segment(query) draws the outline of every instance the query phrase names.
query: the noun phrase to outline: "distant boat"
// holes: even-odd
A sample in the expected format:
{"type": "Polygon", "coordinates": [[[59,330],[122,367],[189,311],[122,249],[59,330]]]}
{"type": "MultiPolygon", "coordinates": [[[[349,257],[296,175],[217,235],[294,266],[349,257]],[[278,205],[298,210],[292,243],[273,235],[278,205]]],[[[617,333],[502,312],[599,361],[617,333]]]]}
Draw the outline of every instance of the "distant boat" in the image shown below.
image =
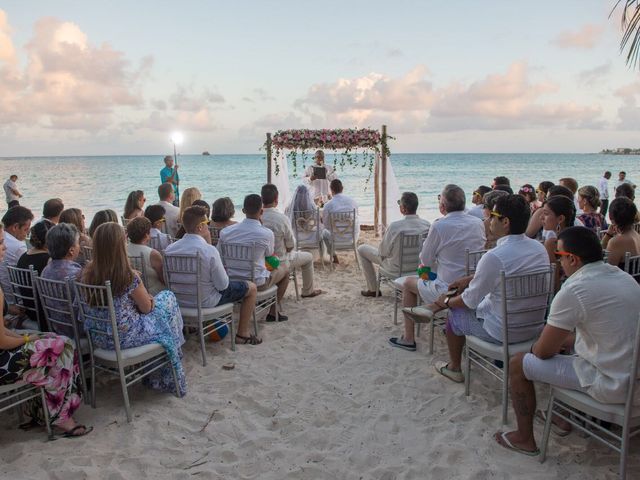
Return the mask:
{"type": "Polygon", "coordinates": [[[204,156],[210,156],[210,153],[207,151],[205,151],[201,154],[204,156]]]}

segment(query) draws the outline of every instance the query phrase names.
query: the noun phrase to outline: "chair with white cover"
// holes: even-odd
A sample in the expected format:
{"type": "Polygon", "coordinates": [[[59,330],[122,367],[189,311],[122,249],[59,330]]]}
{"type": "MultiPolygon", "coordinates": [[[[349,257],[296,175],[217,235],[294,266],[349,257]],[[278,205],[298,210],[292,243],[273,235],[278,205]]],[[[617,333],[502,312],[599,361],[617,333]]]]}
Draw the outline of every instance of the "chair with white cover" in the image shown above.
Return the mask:
{"type": "Polygon", "coordinates": [[[201,265],[199,253],[190,255],[174,254],[163,254],[163,268],[166,287],[174,293],[178,302],[185,326],[196,328],[199,338],[203,366],[206,366],[206,359],[205,338],[212,333],[222,329],[228,326],[231,339],[231,347],[235,352],[235,338],[233,320],[233,303],[212,307],[203,307],[202,304],[206,297],[202,294],[201,265]]]}
{"type": "Polygon", "coordinates": [[[626,252],[624,258],[624,271],[628,273],[637,281],[640,276],[640,255],[635,256],[631,256],[630,252],[626,252]]]}
{"type": "Polygon", "coordinates": [[[129,255],[128,258],[132,269],[140,272],[142,281],[146,288],[148,288],[148,282],[147,271],[144,260],[144,256],[142,253],[139,255],[129,255]]]}
{"type": "Polygon", "coordinates": [[[80,334],[80,330],[74,307],[74,302],[72,292],[73,288],[71,279],[63,281],[35,277],[35,281],[40,302],[49,330],[67,336],[73,341],[78,355],[80,375],[85,403],[89,402],[87,387],[84,356],[90,354],[88,339],[80,334]]]}
{"type": "Polygon", "coordinates": [[[394,290],[394,324],[397,324],[397,314],[399,302],[402,300],[403,284],[394,282],[399,278],[414,274],[419,263],[419,256],[424,238],[424,234],[409,234],[405,232],[400,232],[395,240],[399,245],[399,251],[400,267],[398,271],[389,271],[380,266],[377,273],[377,288],[376,295],[380,290],[382,281],[388,281],[394,290]]]}
{"type": "Polygon", "coordinates": [[[40,316],[41,312],[38,301],[37,288],[35,285],[35,279],[38,275],[31,264],[28,269],[23,269],[15,267],[7,266],[11,288],[16,304],[20,306],[24,309],[35,314],[36,320],[27,319],[23,321],[20,328],[27,330],[40,331],[42,323],[40,316]]]}
{"type": "Polygon", "coordinates": [[[224,227],[218,227],[211,224],[209,224],[208,228],[210,233],[211,239],[211,245],[216,246],[218,243],[220,232],[224,227]]]}
{"type": "Polygon", "coordinates": [[[545,269],[530,273],[506,276],[503,270],[500,274],[500,284],[502,300],[501,311],[503,320],[502,327],[503,332],[502,343],[491,343],[472,336],[466,336],[464,368],[465,386],[465,395],[470,396],[470,386],[471,364],[478,366],[502,382],[502,423],[507,424],[508,408],[509,357],[515,353],[528,352],[535,341],[534,338],[518,343],[509,343],[509,336],[518,330],[529,329],[539,324],[542,328],[545,316],[554,294],[554,279],[555,265],[551,265],[545,269]],[[514,325],[509,325],[509,316],[524,314],[536,318],[530,322],[525,322],[514,325]],[[502,368],[497,367],[495,361],[502,361],[502,368]]]}
{"type": "MultiPolygon", "coordinates": [[[[237,272],[235,276],[230,276],[230,280],[239,280],[255,282],[255,269],[256,265],[255,252],[255,244],[238,244],[223,242],[220,254],[228,273],[231,267],[237,272]]],[[[254,328],[257,337],[258,331],[257,317],[263,313],[268,312],[272,306],[275,306],[276,316],[276,321],[278,316],[277,287],[274,285],[266,289],[257,292],[256,303],[253,314],[254,328]]]]}
{"type": "Polygon", "coordinates": [[[96,378],[96,369],[119,378],[125,406],[127,421],[131,422],[131,412],[128,389],[132,385],[140,381],[152,373],[166,366],[172,369],[177,396],[179,396],[179,381],[175,370],[166,350],[161,344],[156,342],[136,347],[125,349],[121,348],[117,323],[110,281],[106,281],[104,286],[89,285],[74,281],[74,286],[79,307],[79,315],[84,324],[89,320],[93,323],[93,327],[87,330],[89,342],[92,381],[91,386],[92,407],[95,408],[96,398],[95,392],[96,378]],[[114,350],[99,348],[94,344],[99,337],[113,345],[114,350]]]}
{"type": "Polygon", "coordinates": [[[294,211],[293,225],[292,226],[296,243],[297,250],[318,250],[321,261],[324,269],[324,248],[322,238],[322,232],[320,216],[320,210],[317,208],[312,210],[298,211],[294,211]]]}
{"type": "MultiPolygon", "coordinates": [[[[31,384],[21,381],[0,386],[0,413],[15,407],[19,408],[22,404],[38,398],[42,404],[44,419],[49,440],[55,439],[50,425],[49,414],[44,389],[43,387],[37,387],[31,384]]],[[[22,419],[22,414],[19,410],[19,418],[22,419]]]]}
{"type": "MultiPolygon", "coordinates": [[[[329,222],[328,229],[331,234],[332,239],[329,246],[330,250],[329,254],[331,259],[333,259],[337,251],[347,251],[351,250],[354,252],[357,269],[360,270],[359,260],[357,252],[356,227],[356,209],[342,212],[331,212],[329,215],[329,222]]],[[[331,269],[334,269],[333,261],[331,261],[331,269]]]]}
{"type": "Polygon", "coordinates": [[[81,246],[81,254],[84,258],[86,262],[88,262],[92,260],[92,247],[88,246],[81,246]]]}
{"type": "Polygon", "coordinates": [[[597,401],[587,394],[573,390],[552,386],[547,409],[546,418],[542,441],[540,459],[540,463],[545,462],[552,418],[556,416],[562,418],[576,428],[614,450],[620,454],[619,467],[619,479],[625,480],[630,438],[640,433],[640,408],[634,405],[634,398],[638,385],[640,369],[640,318],[637,325],[629,378],[633,379],[628,388],[625,403],[621,404],[605,404],[597,401]],[[606,428],[599,424],[597,420],[620,426],[620,433],[615,429],[606,428]]]}

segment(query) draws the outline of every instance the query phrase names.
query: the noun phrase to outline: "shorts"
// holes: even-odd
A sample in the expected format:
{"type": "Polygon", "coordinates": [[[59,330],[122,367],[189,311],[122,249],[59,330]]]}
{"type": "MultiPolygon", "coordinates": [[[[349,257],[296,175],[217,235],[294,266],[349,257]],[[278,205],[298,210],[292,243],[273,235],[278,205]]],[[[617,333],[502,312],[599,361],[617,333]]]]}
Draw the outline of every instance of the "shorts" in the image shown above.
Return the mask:
{"type": "Polygon", "coordinates": [[[448,291],[448,284],[438,279],[432,280],[426,280],[418,279],[417,283],[418,291],[423,302],[423,303],[427,304],[434,303],[440,296],[448,291]]]}
{"type": "Polygon", "coordinates": [[[484,320],[476,318],[475,311],[467,308],[452,308],[449,312],[447,319],[446,330],[458,336],[473,336],[490,343],[501,344],[502,342],[492,337],[483,327],[484,320]]]}
{"type": "Polygon", "coordinates": [[[523,369],[525,377],[529,380],[549,384],[554,386],[583,392],[587,394],[587,389],[582,387],[574,367],[574,363],[575,355],[556,355],[548,359],[543,360],[528,352],[523,359],[523,369]]]}
{"type": "Polygon", "coordinates": [[[234,303],[243,299],[248,291],[249,287],[246,281],[229,281],[229,284],[227,288],[221,292],[221,297],[217,305],[221,305],[230,303],[234,303]]]}

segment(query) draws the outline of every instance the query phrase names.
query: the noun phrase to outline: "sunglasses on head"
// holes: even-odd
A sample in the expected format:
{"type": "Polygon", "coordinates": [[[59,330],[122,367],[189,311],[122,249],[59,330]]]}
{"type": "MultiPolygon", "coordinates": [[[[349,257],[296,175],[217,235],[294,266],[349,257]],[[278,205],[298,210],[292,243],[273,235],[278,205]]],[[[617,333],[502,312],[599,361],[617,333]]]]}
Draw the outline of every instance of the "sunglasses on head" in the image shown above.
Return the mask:
{"type": "Polygon", "coordinates": [[[206,219],[208,220],[204,220],[202,221],[197,225],[201,226],[199,225],[208,225],[210,224],[210,220],[206,219]]]}
{"type": "Polygon", "coordinates": [[[490,210],[490,215],[499,219],[505,218],[505,216],[500,214],[497,212],[493,210],[491,212],[490,210]]]}

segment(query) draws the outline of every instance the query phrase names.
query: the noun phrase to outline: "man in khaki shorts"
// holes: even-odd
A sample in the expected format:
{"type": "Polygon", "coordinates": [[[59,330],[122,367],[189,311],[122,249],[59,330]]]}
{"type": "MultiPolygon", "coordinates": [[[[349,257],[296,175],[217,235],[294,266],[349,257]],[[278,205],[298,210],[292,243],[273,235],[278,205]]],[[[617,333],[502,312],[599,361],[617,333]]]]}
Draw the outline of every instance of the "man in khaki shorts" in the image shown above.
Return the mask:
{"type": "MultiPolygon", "coordinates": [[[[253,279],[258,291],[263,291],[273,286],[277,286],[277,303],[281,306],[281,301],[286,291],[289,281],[289,269],[283,264],[270,272],[265,266],[265,257],[274,256],[274,235],[272,231],[262,225],[261,221],[263,206],[260,195],[251,194],[244,197],[243,212],[246,217],[243,221],[225,228],[221,230],[217,248],[221,251],[224,244],[230,244],[253,245],[255,258],[254,265],[253,279]]],[[[231,262],[227,262],[227,272],[230,278],[246,277],[245,280],[252,280],[247,275],[246,271],[238,268],[231,262]]],[[[276,321],[276,307],[272,306],[270,311],[266,318],[267,323],[276,321]]],[[[277,321],[286,321],[289,317],[279,312],[277,321]]]]}

